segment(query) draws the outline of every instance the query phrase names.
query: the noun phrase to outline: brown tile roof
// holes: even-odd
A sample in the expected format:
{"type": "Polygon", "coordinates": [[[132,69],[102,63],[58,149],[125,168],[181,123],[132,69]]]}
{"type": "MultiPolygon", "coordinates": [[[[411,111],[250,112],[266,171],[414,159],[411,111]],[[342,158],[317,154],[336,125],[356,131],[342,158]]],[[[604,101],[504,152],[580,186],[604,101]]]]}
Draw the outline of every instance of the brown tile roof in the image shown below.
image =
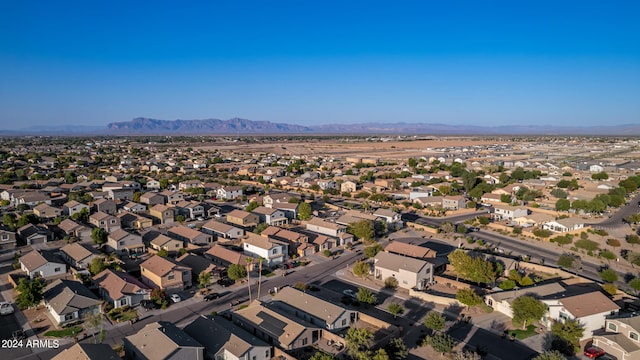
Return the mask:
{"type": "Polygon", "coordinates": [[[173,324],[165,321],[150,323],[134,334],[126,337],[125,345],[127,342],[133,345],[147,359],[170,359],[178,349],[189,349],[189,352],[182,351],[182,356],[186,358],[198,358],[203,357],[203,346],[173,324]]]}
{"type": "Polygon", "coordinates": [[[72,243],[64,246],[60,250],[76,261],[80,261],[89,257],[93,255],[101,255],[96,250],[88,246],[75,242],[77,243],[72,243]]]}
{"type": "Polygon", "coordinates": [[[233,229],[234,229],[234,227],[228,224],[224,223],[214,220],[210,220],[202,226],[203,228],[212,230],[213,231],[222,233],[226,233],[233,229]]]}
{"type": "Polygon", "coordinates": [[[241,210],[235,209],[233,210],[227,214],[227,216],[244,219],[245,218],[251,215],[251,213],[241,210]]]}
{"type": "Polygon", "coordinates": [[[167,259],[160,256],[154,255],[139,265],[147,270],[159,276],[163,276],[175,269],[180,268],[178,265],[167,259]]]}
{"type": "Polygon", "coordinates": [[[172,233],[178,236],[183,237],[189,239],[194,239],[204,234],[198,230],[192,229],[182,225],[178,225],[173,227],[168,230],[169,233],[172,233]]]}
{"type": "Polygon", "coordinates": [[[608,312],[618,310],[621,308],[602,293],[598,291],[559,299],[558,300],[564,307],[568,311],[577,318],[580,318],[585,316],[608,312]]]}
{"type": "Polygon", "coordinates": [[[109,345],[105,344],[77,343],[76,344],[52,357],[51,360],[119,360],[121,359],[115,351],[109,345]]]}
{"type": "Polygon", "coordinates": [[[387,252],[394,253],[411,257],[415,258],[419,258],[434,257],[435,253],[431,249],[411,244],[409,244],[397,241],[391,241],[384,250],[387,252]]]}
{"type": "Polygon", "coordinates": [[[149,290],[149,288],[134,277],[126,273],[114,271],[110,269],[106,269],[93,277],[93,281],[99,286],[104,289],[112,300],[117,300],[126,295],[135,294],[140,292],[149,290]]]}
{"type": "Polygon", "coordinates": [[[232,264],[246,265],[245,259],[250,256],[246,255],[242,253],[231,250],[223,246],[219,245],[215,245],[207,251],[206,254],[217,258],[232,264]]]}

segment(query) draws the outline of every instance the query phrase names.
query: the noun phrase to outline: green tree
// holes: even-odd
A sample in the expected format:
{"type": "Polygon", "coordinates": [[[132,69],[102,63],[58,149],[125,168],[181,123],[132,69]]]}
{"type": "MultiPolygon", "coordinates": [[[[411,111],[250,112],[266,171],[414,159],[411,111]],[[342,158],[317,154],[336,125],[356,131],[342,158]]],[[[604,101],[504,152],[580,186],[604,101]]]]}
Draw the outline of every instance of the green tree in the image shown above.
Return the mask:
{"type": "Polygon", "coordinates": [[[100,273],[108,267],[102,257],[97,257],[92,260],[92,261],[89,267],[89,270],[92,275],[96,275],[100,273]]]}
{"type": "Polygon", "coordinates": [[[345,337],[345,341],[348,353],[352,356],[356,357],[362,352],[367,352],[371,347],[373,343],[373,333],[365,328],[354,328],[349,328],[345,337]]]}
{"type": "Polygon", "coordinates": [[[442,353],[450,353],[456,344],[454,339],[450,335],[442,333],[438,333],[426,336],[423,345],[429,345],[435,350],[442,353]]]}
{"type": "Polygon", "coordinates": [[[515,299],[512,304],[513,319],[514,323],[522,323],[523,327],[523,331],[527,326],[530,322],[539,321],[547,310],[546,306],[544,303],[530,295],[524,295],[515,299]]]}
{"type": "Polygon", "coordinates": [[[252,212],[254,210],[259,206],[257,202],[255,201],[251,201],[247,206],[245,210],[248,212],[252,212]]]}
{"type": "Polygon", "coordinates": [[[439,331],[443,329],[445,325],[445,318],[441,313],[434,311],[430,311],[426,316],[424,319],[424,323],[426,327],[434,331],[439,331]]]}
{"type": "Polygon", "coordinates": [[[367,262],[363,261],[359,261],[355,263],[354,262],[353,269],[354,275],[355,275],[359,277],[364,278],[369,275],[370,269],[370,264],[367,262]]]}
{"type": "Polygon", "coordinates": [[[465,305],[469,308],[479,305],[483,303],[482,299],[476,292],[471,289],[460,289],[456,294],[456,299],[461,303],[465,305]]]}
{"type": "Polygon", "coordinates": [[[301,202],[298,208],[298,218],[301,220],[307,220],[311,219],[312,213],[312,208],[310,204],[306,202],[301,202]]]}
{"type": "Polygon", "coordinates": [[[241,265],[237,264],[230,264],[227,271],[228,273],[228,277],[232,280],[238,280],[243,278],[247,276],[247,271],[245,267],[241,265]]]}
{"type": "Polygon", "coordinates": [[[556,322],[552,324],[551,331],[552,334],[565,341],[572,346],[575,352],[580,351],[580,340],[584,333],[584,326],[578,320],[574,319],[568,319],[563,322],[556,322]]]}
{"type": "Polygon", "coordinates": [[[199,288],[206,288],[210,285],[211,281],[211,273],[209,272],[204,271],[202,272],[201,272],[198,278],[199,280],[199,288]]]}
{"type": "Polygon", "coordinates": [[[482,360],[482,356],[477,353],[466,350],[464,350],[454,354],[453,360],[482,360]]]}
{"type": "Polygon", "coordinates": [[[356,237],[356,238],[361,239],[366,243],[372,243],[374,235],[374,231],[373,224],[368,220],[361,220],[356,222],[349,225],[348,228],[348,232],[356,237]]]}
{"type": "Polygon", "coordinates": [[[560,352],[556,350],[550,350],[548,351],[543,352],[545,353],[540,354],[532,359],[533,360],[567,360],[566,356],[564,355],[560,352]]]}
{"type": "Polygon", "coordinates": [[[185,216],[181,214],[176,216],[176,220],[177,222],[182,223],[185,221],[185,216]]]}
{"type": "Polygon", "coordinates": [[[25,309],[34,306],[38,305],[42,299],[42,294],[44,289],[46,285],[46,281],[43,278],[37,277],[32,280],[20,279],[16,289],[19,293],[16,297],[16,305],[21,309],[25,309]]]}
{"type": "Polygon", "coordinates": [[[78,212],[74,213],[71,217],[71,219],[76,220],[74,221],[88,222],[89,218],[89,212],[88,208],[83,208],[78,212]]]}
{"type": "Polygon", "coordinates": [[[395,277],[391,276],[390,276],[385,279],[384,284],[385,288],[395,289],[398,285],[398,281],[395,277]]]}
{"type": "Polygon", "coordinates": [[[383,348],[380,348],[374,352],[371,357],[367,356],[366,358],[368,359],[370,358],[372,360],[389,360],[389,357],[387,353],[383,348]]]}
{"type": "Polygon", "coordinates": [[[627,243],[634,245],[640,243],[640,238],[639,236],[635,234],[630,234],[632,235],[627,235],[626,238],[627,243]]]}
{"type": "Polygon", "coordinates": [[[460,224],[456,225],[456,233],[463,234],[467,233],[468,229],[467,228],[464,224],[460,224]]]}
{"type": "Polygon", "coordinates": [[[368,304],[375,305],[377,301],[377,299],[376,295],[371,292],[368,288],[360,287],[356,295],[357,300],[365,304],[368,304]]]}
{"type": "Polygon", "coordinates": [[[628,285],[633,289],[635,290],[635,291],[637,295],[640,290],[640,278],[638,278],[636,277],[629,281],[628,285]]]}
{"type": "Polygon", "coordinates": [[[455,226],[450,222],[447,221],[442,223],[439,229],[441,232],[446,234],[451,233],[455,230],[455,226]]]}
{"type": "Polygon", "coordinates": [[[397,303],[390,303],[387,309],[396,319],[397,315],[400,315],[404,313],[404,307],[401,305],[397,303]]]}
{"type": "Polygon", "coordinates": [[[603,281],[607,282],[608,283],[613,283],[617,281],[618,279],[618,275],[616,271],[612,269],[605,269],[601,271],[600,270],[599,274],[603,281]]]}
{"type": "Polygon", "coordinates": [[[169,253],[167,249],[163,248],[162,247],[159,251],[158,249],[157,255],[161,257],[165,257],[165,258],[169,256],[169,253]]]}
{"type": "Polygon", "coordinates": [[[133,200],[134,202],[138,202],[139,204],[142,193],[138,191],[136,192],[134,192],[133,196],[133,200]]]}
{"type": "Polygon", "coordinates": [[[567,211],[570,209],[571,205],[569,200],[567,199],[559,199],[556,201],[555,208],[558,211],[567,211]]]}
{"type": "Polygon", "coordinates": [[[364,248],[364,256],[366,256],[368,258],[372,258],[376,256],[379,252],[383,250],[382,245],[381,245],[378,243],[375,244],[364,248]]]}
{"type": "Polygon", "coordinates": [[[392,338],[389,343],[387,347],[391,359],[396,360],[402,360],[407,358],[409,354],[406,344],[402,338],[398,337],[396,338],[392,338]]]}
{"type": "Polygon", "coordinates": [[[261,234],[263,231],[269,227],[269,224],[265,223],[260,223],[254,228],[253,232],[257,234],[261,234]]]}
{"type": "Polygon", "coordinates": [[[560,266],[566,268],[572,268],[576,259],[573,255],[567,254],[561,254],[557,262],[558,266],[560,266]]]}
{"type": "Polygon", "coordinates": [[[104,244],[107,240],[108,233],[103,229],[99,228],[93,228],[91,232],[91,237],[93,241],[94,244],[98,244],[99,245],[104,244]]]}
{"type": "Polygon", "coordinates": [[[337,358],[332,354],[331,354],[319,351],[317,351],[308,359],[311,360],[334,360],[337,358]]]}

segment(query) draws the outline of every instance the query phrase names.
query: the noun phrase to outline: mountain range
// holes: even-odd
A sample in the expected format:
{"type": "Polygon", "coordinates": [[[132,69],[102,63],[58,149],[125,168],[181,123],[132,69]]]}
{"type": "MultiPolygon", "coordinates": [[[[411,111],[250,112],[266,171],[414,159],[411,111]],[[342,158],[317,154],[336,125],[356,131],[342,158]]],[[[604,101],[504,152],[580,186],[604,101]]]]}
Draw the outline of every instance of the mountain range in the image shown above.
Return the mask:
{"type": "Polygon", "coordinates": [[[109,123],[106,127],[66,125],[46,127],[41,126],[14,131],[0,131],[0,135],[10,136],[27,135],[241,135],[286,134],[316,135],[329,134],[354,135],[377,134],[410,135],[571,135],[611,135],[640,136],[640,124],[590,126],[583,127],[573,126],[550,126],[528,125],[494,126],[462,125],[454,125],[434,123],[372,123],[350,124],[335,124],[308,126],[233,118],[228,120],[213,119],[197,120],[162,120],[139,117],[130,121],[109,123]]]}

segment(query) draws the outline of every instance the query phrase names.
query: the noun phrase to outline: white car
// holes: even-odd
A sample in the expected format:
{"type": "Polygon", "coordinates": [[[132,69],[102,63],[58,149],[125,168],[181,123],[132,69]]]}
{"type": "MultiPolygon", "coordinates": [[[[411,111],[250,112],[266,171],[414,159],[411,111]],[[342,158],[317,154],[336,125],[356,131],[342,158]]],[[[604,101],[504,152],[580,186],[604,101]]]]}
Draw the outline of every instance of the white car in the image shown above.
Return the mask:
{"type": "Polygon", "coordinates": [[[0,315],[8,315],[14,313],[14,309],[13,307],[10,303],[6,302],[0,302],[0,315]]]}
{"type": "Polygon", "coordinates": [[[355,294],[351,289],[347,289],[343,291],[343,295],[351,297],[355,299],[356,298],[357,298],[356,292],[355,294]]]}
{"type": "Polygon", "coordinates": [[[171,300],[175,303],[177,303],[181,301],[182,300],[180,296],[177,294],[172,294],[170,297],[171,300]]]}

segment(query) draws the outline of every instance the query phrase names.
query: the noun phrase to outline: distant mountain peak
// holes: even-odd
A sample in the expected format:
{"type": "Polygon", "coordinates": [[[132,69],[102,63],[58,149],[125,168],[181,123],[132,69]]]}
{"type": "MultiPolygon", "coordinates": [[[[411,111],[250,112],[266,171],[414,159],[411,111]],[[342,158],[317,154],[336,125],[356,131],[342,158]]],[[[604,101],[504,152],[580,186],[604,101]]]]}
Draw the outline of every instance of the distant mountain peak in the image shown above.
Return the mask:
{"type": "Polygon", "coordinates": [[[127,122],[115,122],[107,125],[107,133],[116,134],[134,135],[139,134],[181,134],[185,135],[202,134],[208,134],[212,135],[223,134],[271,134],[294,133],[306,133],[313,132],[312,128],[295,124],[275,123],[268,121],[255,121],[238,118],[233,118],[226,120],[215,119],[193,120],[161,120],[149,118],[139,117],[127,122]]]}

